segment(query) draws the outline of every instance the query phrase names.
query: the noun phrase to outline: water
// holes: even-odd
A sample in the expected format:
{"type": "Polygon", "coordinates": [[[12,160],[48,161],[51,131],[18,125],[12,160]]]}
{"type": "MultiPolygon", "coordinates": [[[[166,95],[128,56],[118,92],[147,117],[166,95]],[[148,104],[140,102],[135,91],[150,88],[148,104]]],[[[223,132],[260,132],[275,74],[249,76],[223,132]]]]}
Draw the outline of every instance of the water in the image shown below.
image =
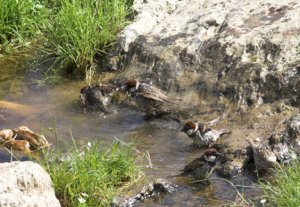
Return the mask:
{"type": "MultiPolygon", "coordinates": [[[[146,174],[146,183],[156,178],[165,178],[179,185],[179,189],[176,194],[163,196],[157,199],[150,199],[139,205],[142,206],[220,206],[227,202],[236,202],[238,197],[234,188],[227,183],[221,180],[215,175],[213,175],[214,180],[209,183],[190,183],[194,180],[190,178],[170,177],[170,175],[178,174],[181,169],[190,161],[201,153],[201,150],[192,153],[182,150],[190,141],[184,133],[180,132],[181,126],[174,122],[170,122],[159,120],[146,122],[142,113],[124,108],[120,109],[115,115],[104,116],[97,112],[86,112],[81,106],[79,100],[79,92],[84,83],[80,81],[67,81],[59,85],[52,86],[48,85],[40,84],[39,80],[25,74],[24,69],[32,66],[22,66],[13,61],[1,62],[0,95],[0,128],[14,128],[23,125],[27,126],[34,131],[43,133],[51,144],[52,143],[56,147],[61,147],[65,146],[61,140],[70,140],[72,136],[79,144],[83,145],[92,140],[102,140],[106,142],[115,141],[117,138],[126,142],[134,140],[138,150],[142,153],[149,152],[151,162],[145,159],[144,164],[144,170],[146,174]],[[1,107],[1,103],[13,103],[12,106],[8,105],[1,107]],[[19,104],[16,111],[13,104],[19,104]]],[[[247,175],[232,179],[231,181],[242,186],[251,186],[255,179],[251,176],[247,175]]],[[[252,188],[238,187],[239,190],[244,192],[245,196],[252,198],[258,195],[259,191],[252,188]]],[[[10,160],[10,157],[6,151],[1,150],[0,157],[1,162],[10,160]]]]}

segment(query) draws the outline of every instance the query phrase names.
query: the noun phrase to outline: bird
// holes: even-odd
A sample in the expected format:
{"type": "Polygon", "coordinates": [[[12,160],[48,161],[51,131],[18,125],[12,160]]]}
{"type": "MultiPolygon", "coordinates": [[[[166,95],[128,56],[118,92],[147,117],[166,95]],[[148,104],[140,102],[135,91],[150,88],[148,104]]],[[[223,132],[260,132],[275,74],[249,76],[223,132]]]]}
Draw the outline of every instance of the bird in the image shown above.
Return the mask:
{"type": "Polygon", "coordinates": [[[218,159],[219,158],[223,156],[224,155],[220,153],[214,148],[208,148],[201,156],[201,157],[195,159],[187,165],[186,165],[182,171],[183,172],[177,176],[192,176],[197,179],[207,179],[212,173],[217,163],[218,159]]]}
{"type": "Polygon", "coordinates": [[[224,128],[220,130],[214,130],[208,127],[208,125],[198,122],[188,121],[183,127],[181,131],[187,134],[194,142],[198,147],[205,147],[210,146],[218,140],[220,136],[226,133],[230,133],[231,131],[228,129],[224,128]]]}
{"type": "Polygon", "coordinates": [[[250,146],[250,147],[252,151],[254,163],[258,171],[261,170],[268,170],[271,168],[280,167],[279,163],[277,162],[277,158],[275,154],[268,146],[263,144],[257,145],[255,145],[253,141],[249,139],[246,139],[246,140],[250,146]]]}
{"type": "Polygon", "coordinates": [[[133,80],[128,80],[125,85],[125,90],[131,94],[138,104],[139,105],[147,111],[148,110],[152,110],[158,108],[164,104],[165,103],[172,103],[172,104],[181,99],[171,98],[169,97],[159,89],[149,84],[140,82],[139,80],[131,79],[133,80]]]}
{"type": "Polygon", "coordinates": [[[112,112],[108,109],[108,106],[111,101],[111,96],[112,96],[114,92],[118,90],[118,87],[113,85],[109,85],[97,84],[99,85],[87,86],[83,87],[80,92],[80,97],[82,104],[90,108],[97,109],[98,109],[104,113],[107,114],[112,112]]]}
{"type": "MultiPolygon", "coordinates": [[[[47,147],[51,146],[50,145],[47,140],[43,135],[35,133],[25,126],[21,126],[12,130],[14,134],[14,139],[15,141],[19,141],[24,140],[28,142],[30,147],[30,150],[38,150],[47,147]]],[[[28,145],[24,142],[23,145],[26,146],[28,145]]]]}
{"type": "Polygon", "coordinates": [[[3,144],[4,146],[5,147],[12,150],[23,152],[25,154],[30,154],[31,150],[30,147],[30,143],[26,140],[9,140],[3,144]]]}

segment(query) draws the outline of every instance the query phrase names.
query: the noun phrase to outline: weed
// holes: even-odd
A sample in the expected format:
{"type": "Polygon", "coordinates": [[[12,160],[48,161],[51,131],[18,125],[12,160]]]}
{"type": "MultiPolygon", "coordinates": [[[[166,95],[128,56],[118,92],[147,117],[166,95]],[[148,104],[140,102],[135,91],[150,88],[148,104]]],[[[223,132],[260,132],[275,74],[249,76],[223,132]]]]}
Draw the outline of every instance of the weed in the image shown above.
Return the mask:
{"type": "Polygon", "coordinates": [[[95,0],[66,0],[61,1],[61,5],[58,13],[52,24],[49,24],[49,40],[52,45],[57,56],[57,61],[61,67],[59,68],[63,73],[82,75],[90,75],[94,71],[93,61],[96,55],[100,56],[104,54],[106,50],[114,41],[117,33],[123,28],[126,22],[126,17],[130,11],[126,0],[105,0],[101,1],[95,0]]]}
{"type": "Polygon", "coordinates": [[[69,148],[67,154],[63,154],[58,151],[49,152],[42,163],[41,163],[49,173],[53,182],[57,197],[65,202],[69,203],[73,206],[108,206],[112,203],[112,198],[121,192],[120,188],[133,183],[141,176],[141,171],[135,166],[136,156],[132,145],[122,145],[118,142],[113,143],[110,147],[106,148],[100,145],[100,141],[93,144],[89,144],[81,150],[75,145],[69,148]]]}
{"type": "Polygon", "coordinates": [[[0,0],[0,51],[6,51],[7,47],[13,45],[18,48],[21,45],[28,44],[26,41],[27,38],[32,38],[36,35],[40,33],[40,29],[45,25],[46,8],[38,1],[27,1],[9,0],[11,1],[4,0],[0,0]]]}
{"type": "Polygon", "coordinates": [[[267,202],[270,202],[276,206],[299,206],[300,200],[300,193],[299,189],[300,183],[300,160],[299,162],[298,160],[293,162],[285,168],[283,169],[277,169],[275,174],[275,178],[270,182],[271,181],[261,182],[267,202]]]}

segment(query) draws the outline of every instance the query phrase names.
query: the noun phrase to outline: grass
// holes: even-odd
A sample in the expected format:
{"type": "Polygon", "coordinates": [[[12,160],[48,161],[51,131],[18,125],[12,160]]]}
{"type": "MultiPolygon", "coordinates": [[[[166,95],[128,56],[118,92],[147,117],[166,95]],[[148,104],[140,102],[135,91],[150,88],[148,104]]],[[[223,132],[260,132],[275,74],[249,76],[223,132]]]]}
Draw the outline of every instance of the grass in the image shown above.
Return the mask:
{"type": "Polygon", "coordinates": [[[95,58],[103,57],[114,42],[117,34],[128,22],[127,20],[131,13],[131,6],[134,0],[37,0],[30,0],[26,1],[14,0],[0,0],[0,53],[4,51],[4,48],[17,48],[22,45],[29,45],[32,40],[36,38],[40,38],[45,45],[39,48],[52,57],[55,56],[55,60],[53,66],[50,71],[54,74],[71,74],[77,76],[91,76],[95,68],[95,58]]]}
{"type": "Polygon", "coordinates": [[[93,144],[90,144],[81,150],[75,145],[68,148],[68,158],[64,162],[59,161],[64,155],[60,152],[56,151],[48,153],[43,162],[41,163],[50,175],[53,182],[56,194],[59,199],[67,203],[71,206],[110,206],[111,203],[114,196],[118,195],[127,186],[137,181],[142,176],[140,169],[136,167],[136,155],[132,145],[122,145],[118,142],[114,143],[110,146],[105,148],[98,141],[93,144]]]}
{"type": "Polygon", "coordinates": [[[14,46],[16,48],[29,42],[25,41],[30,38],[34,38],[38,34],[40,33],[40,29],[46,25],[44,21],[46,17],[46,9],[39,1],[35,0],[22,1],[18,0],[0,0],[0,52],[6,51],[14,46]]]}
{"type": "Polygon", "coordinates": [[[101,0],[62,0],[59,11],[52,24],[49,24],[49,41],[52,45],[57,56],[57,60],[61,66],[62,72],[80,74],[78,75],[89,74],[86,72],[93,69],[93,61],[96,55],[104,54],[107,49],[115,39],[116,35],[124,26],[126,22],[126,18],[130,11],[126,0],[101,0]]]}
{"type": "Polygon", "coordinates": [[[276,206],[299,206],[300,202],[300,161],[299,160],[295,161],[294,161],[284,169],[277,169],[275,175],[275,179],[270,182],[262,182],[262,185],[267,202],[271,203],[276,206]]]}

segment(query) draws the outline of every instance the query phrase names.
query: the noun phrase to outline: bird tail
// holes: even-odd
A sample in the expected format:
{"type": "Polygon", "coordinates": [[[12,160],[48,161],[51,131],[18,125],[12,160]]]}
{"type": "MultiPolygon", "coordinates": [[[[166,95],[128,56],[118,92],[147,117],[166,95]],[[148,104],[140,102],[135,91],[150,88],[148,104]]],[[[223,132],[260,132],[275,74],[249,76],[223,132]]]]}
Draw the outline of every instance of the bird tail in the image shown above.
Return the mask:
{"type": "Polygon", "coordinates": [[[220,121],[221,119],[221,117],[219,117],[217,118],[212,120],[206,123],[206,125],[210,127],[213,126],[217,125],[220,121]]]}
{"type": "Polygon", "coordinates": [[[168,97],[162,100],[165,102],[169,103],[173,103],[174,104],[180,101],[181,101],[183,100],[179,98],[175,98],[171,97],[173,98],[168,97]]]}
{"type": "Polygon", "coordinates": [[[227,134],[227,133],[231,133],[231,130],[227,128],[224,128],[220,130],[220,135],[227,134]]]}

